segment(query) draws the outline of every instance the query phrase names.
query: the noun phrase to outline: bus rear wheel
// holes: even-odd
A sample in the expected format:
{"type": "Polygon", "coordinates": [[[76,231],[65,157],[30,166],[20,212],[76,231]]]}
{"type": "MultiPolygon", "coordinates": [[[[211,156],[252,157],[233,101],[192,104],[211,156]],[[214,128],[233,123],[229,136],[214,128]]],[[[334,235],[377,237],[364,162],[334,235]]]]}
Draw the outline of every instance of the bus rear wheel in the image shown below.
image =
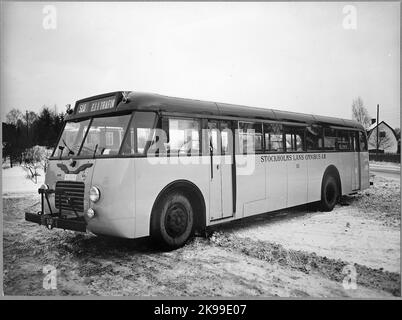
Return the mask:
{"type": "Polygon", "coordinates": [[[151,220],[151,237],[154,243],[165,249],[175,249],[184,245],[192,234],[194,221],[193,210],[190,202],[185,195],[180,192],[171,192],[162,197],[154,209],[151,220]]]}
{"type": "Polygon", "coordinates": [[[322,184],[321,201],[321,206],[324,212],[325,211],[332,211],[336,204],[338,200],[339,196],[339,189],[338,184],[336,178],[331,175],[327,175],[324,179],[323,186],[322,184]]]}

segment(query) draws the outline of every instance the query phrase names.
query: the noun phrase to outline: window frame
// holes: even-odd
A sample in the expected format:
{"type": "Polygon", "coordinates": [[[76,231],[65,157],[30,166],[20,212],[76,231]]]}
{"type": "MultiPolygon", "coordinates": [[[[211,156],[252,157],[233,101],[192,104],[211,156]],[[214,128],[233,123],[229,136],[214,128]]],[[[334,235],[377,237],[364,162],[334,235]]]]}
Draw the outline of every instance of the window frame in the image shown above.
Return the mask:
{"type": "MultiPolygon", "coordinates": [[[[238,138],[238,147],[236,151],[236,154],[248,155],[247,150],[246,151],[242,150],[244,152],[240,152],[240,138],[244,133],[242,128],[240,131],[240,122],[245,123],[253,124],[254,125],[258,124],[261,125],[261,149],[257,151],[254,147],[254,153],[252,154],[264,154],[265,150],[264,137],[264,127],[263,122],[254,121],[246,119],[245,120],[241,119],[236,121],[236,125],[238,132],[237,136],[238,138]]],[[[256,138],[255,132],[257,131],[254,131],[254,145],[255,143],[255,136],[256,138]]],[[[236,137],[234,137],[234,140],[236,140],[236,137]]],[[[247,132],[248,131],[244,132],[247,133],[247,132]]]]}
{"type": "MultiPolygon", "coordinates": [[[[202,156],[202,142],[203,144],[202,135],[203,122],[201,118],[188,116],[177,115],[160,115],[160,128],[158,127],[160,129],[164,130],[163,125],[163,121],[166,120],[172,119],[183,120],[187,120],[196,121],[198,124],[198,132],[199,146],[199,150],[198,154],[188,154],[185,156],[202,156]]],[[[171,152],[165,152],[167,153],[160,155],[159,153],[159,156],[171,157],[172,156],[171,152]]],[[[170,141],[169,131],[168,129],[166,133],[167,141],[170,141]]],[[[182,156],[184,157],[185,155],[177,153],[177,155],[173,155],[178,157],[182,156]]]]}
{"type": "Polygon", "coordinates": [[[285,144],[284,125],[280,122],[267,122],[263,123],[263,128],[264,146],[264,153],[275,154],[285,153],[285,144]],[[276,125],[280,126],[280,130],[282,139],[282,151],[272,151],[267,149],[267,143],[265,134],[269,132],[266,132],[266,126],[268,126],[269,125],[276,125]]]}
{"type": "Polygon", "coordinates": [[[284,153],[307,153],[306,144],[306,125],[296,125],[292,126],[291,124],[286,124],[283,126],[283,130],[284,148],[284,153]],[[287,134],[291,134],[293,135],[296,133],[287,132],[286,128],[301,128],[303,132],[302,141],[302,147],[303,149],[304,150],[300,151],[295,150],[289,151],[286,144],[286,136],[287,134]]]}
{"type": "Polygon", "coordinates": [[[108,118],[121,116],[125,116],[129,115],[130,117],[127,123],[127,125],[125,129],[124,137],[126,137],[125,136],[130,125],[135,111],[131,111],[133,112],[128,113],[106,114],[99,116],[92,117],[90,123],[88,127],[80,148],[77,159],[87,159],[96,158],[94,159],[103,158],[118,158],[121,156],[120,153],[121,148],[123,144],[124,138],[122,139],[122,140],[116,154],[112,155],[106,154],[91,156],[86,155],[82,156],[80,155],[82,147],[83,147],[86,139],[89,132],[89,128],[92,126],[94,119],[103,118],[108,118]]]}
{"type": "MultiPolygon", "coordinates": [[[[153,111],[136,110],[131,113],[131,116],[126,130],[124,135],[123,136],[121,145],[118,153],[118,157],[123,158],[142,158],[147,157],[147,152],[145,152],[145,150],[148,151],[149,148],[154,141],[155,136],[153,136],[151,141],[147,141],[147,144],[145,145],[143,154],[122,154],[123,144],[129,133],[129,128],[130,128],[136,112],[153,113],[154,113],[155,116],[153,124],[151,130],[154,130],[158,128],[158,124],[160,119],[160,115],[157,112],[153,111]]],[[[134,132],[134,137],[135,141],[137,140],[136,136],[136,132],[134,132]]]]}
{"type": "Polygon", "coordinates": [[[329,127],[330,126],[324,126],[323,135],[323,152],[338,152],[337,145],[337,129],[329,127]],[[333,149],[327,149],[325,141],[326,141],[325,138],[327,137],[326,132],[326,130],[333,130],[335,135],[333,136],[327,136],[333,138],[335,138],[334,145],[333,149]]]}
{"type": "Polygon", "coordinates": [[[325,151],[324,144],[324,126],[323,126],[320,124],[314,124],[314,123],[305,127],[305,136],[306,152],[309,153],[316,153],[323,152],[325,151]],[[308,129],[309,127],[314,128],[312,127],[317,127],[321,131],[321,135],[317,135],[318,139],[322,138],[322,146],[320,150],[320,148],[314,149],[310,149],[309,150],[307,141],[308,129]]]}
{"type": "Polygon", "coordinates": [[[335,129],[336,131],[336,151],[341,152],[348,152],[352,151],[353,148],[352,147],[350,137],[350,130],[347,130],[346,128],[344,129],[335,129]],[[343,132],[347,134],[347,137],[348,149],[340,149],[339,147],[340,143],[339,141],[341,136],[339,134],[343,132]]]}

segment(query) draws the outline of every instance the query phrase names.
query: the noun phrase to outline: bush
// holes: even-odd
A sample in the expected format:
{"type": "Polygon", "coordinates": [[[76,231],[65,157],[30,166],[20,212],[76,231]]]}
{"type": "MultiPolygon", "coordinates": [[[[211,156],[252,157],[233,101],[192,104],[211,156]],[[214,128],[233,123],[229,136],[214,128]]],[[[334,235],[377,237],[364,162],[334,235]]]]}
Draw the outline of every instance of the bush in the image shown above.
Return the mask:
{"type": "Polygon", "coordinates": [[[26,149],[23,154],[24,162],[23,166],[28,173],[28,178],[32,179],[37,184],[37,178],[40,174],[39,173],[39,169],[43,169],[45,173],[48,166],[48,159],[52,151],[45,147],[36,145],[31,148],[26,149]]]}

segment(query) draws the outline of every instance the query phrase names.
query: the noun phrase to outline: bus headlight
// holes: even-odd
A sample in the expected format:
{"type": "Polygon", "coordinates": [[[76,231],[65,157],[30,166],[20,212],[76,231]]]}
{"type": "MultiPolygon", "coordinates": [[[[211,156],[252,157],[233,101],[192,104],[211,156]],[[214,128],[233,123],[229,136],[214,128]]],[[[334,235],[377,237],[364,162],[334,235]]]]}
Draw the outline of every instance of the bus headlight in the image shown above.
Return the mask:
{"type": "Polygon", "coordinates": [[[91,220],[95,215],[95,211],[91,208],[90,207],[87,211],[87,215],[91,220]]]}
{"type": "Polygon", "coordinates": [[[97,202],[100,198],[100,193],[99,189],[95,186],[92,186],[90,189],[89,193],[89,197],[92,202],[97,202]]]}

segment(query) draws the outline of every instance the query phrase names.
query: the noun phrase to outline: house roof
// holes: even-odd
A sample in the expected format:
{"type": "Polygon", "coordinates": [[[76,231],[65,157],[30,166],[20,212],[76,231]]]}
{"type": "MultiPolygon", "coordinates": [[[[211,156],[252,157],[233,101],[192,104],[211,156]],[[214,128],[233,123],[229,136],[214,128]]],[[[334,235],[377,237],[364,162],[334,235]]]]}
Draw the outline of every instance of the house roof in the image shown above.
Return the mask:
{"type": "MultiPolygon", "coordinates": [[[[377,126],[377,124],[375,123],[371,125],[367,130],[367,134],[369,137],[371,133],[377,126]]],[[[393,128],[386,123],[385,121],[381,121],[378,125],[379,127],[382,123],[383,124],[389,128],[391,130],[395,137],[396,139],[396,134],[393,128]]]]}

